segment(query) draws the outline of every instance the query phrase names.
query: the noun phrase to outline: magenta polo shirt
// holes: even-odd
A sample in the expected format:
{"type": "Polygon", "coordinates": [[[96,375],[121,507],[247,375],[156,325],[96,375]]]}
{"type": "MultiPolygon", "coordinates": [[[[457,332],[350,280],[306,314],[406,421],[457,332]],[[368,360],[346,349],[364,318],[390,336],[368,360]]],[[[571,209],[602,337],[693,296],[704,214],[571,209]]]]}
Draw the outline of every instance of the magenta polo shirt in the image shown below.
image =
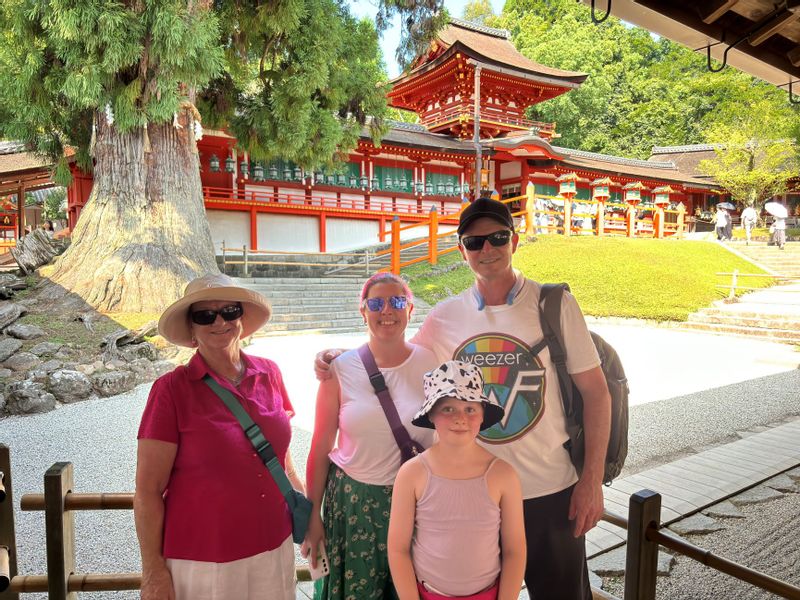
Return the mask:
{"type": "Polygon", "coordinates": [[[222,385],[232,391],[251,417],[260,427],[283,465],[291,437],[290,418],[294,412],[277,365],[269,360],[242,354],[247,369],[238,390],[209,370],[201,355],[197,352],[186,366],[180,366],[154,382],[142,418],[137,439],[152,439],[178,444],[177,452],[165,495],[165,513],[163,539],[163,556],[167,558],[226,563],[279,547],[291,533],[291,517],[285,501],[276,484],[232,413],[202,380],[207,372],[222,385]]]}

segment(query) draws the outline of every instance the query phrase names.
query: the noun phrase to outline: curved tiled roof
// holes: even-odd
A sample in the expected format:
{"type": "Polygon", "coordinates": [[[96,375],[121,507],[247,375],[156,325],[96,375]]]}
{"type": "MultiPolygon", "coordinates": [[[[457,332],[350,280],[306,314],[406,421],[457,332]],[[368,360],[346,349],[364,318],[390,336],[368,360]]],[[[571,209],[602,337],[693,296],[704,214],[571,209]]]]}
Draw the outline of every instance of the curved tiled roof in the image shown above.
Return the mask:
{"type": "Polygon", "coordinates": [[[652,146],[651,155],[660,154],[668,154],[692,152],[707,152],[715,149],[715,145],[711,144],[689,144],[691,145],[669,146],[652,146]]]}
{"type": "Polygon", "coordinates": [[[554,146],[553,149],[561,153],[580,158],[586,158],[590,160],[596,160],[616,164],[627,166],[675,170],[677,165],[671,161],[654,161],[628,158],[585,151],[554,146]]]}
{"type": "Polygon", "coordinates": [[[508,31],[485,27],[456,19],[451,19],[450,24],[438,34],[437,40],[448,47],[460,42],[465,48],[493,63],[531,73],[564,80],[574,83],[582,83],[588,75],[583,73],[558,69],[539,64],[527,58],[518,51],[508,39],[508,31]]]}

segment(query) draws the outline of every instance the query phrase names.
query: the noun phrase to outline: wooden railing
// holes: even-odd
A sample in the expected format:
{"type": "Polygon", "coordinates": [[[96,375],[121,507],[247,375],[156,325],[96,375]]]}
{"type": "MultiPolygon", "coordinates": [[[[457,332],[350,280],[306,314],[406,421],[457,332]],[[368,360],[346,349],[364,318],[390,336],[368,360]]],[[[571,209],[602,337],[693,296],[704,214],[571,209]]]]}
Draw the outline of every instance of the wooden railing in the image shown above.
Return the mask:
{"type": "Polygon", "coordinates": [[[227,266],[232,265],[242,265],[244,278],[249,276],[250,267],[263,265],[280,266],[287,266],[324,267],[335,268],[364,269],[365,275],[370,275],[370,251],[351,253],[293,252],[266,250],[256,250],[248,249],[246,245],[239,247],[226,247],[224,240],[221,245],[223,272],[227,274],[227,266]],[[332,258],[337,257],[363,259],[363,263],[359,261],[355,264],[343,265],[339,263],[305,262],[294,260],[260,260],[256,257],[265,255],[279,257],[299,257],[310,256],[332,258]],[[242,257],[240,259],[231,259],[230,255],[242,257]]]}
{"type": "Polygon", "coordinates": [[[259,207],[268,205],[278,207],[304,208],[323,212],[352,211],[367,211],[372,214],[376,213],[425,216],[430,209],[430,205],[436,206],[441,215],[453,214],[460,210],[460,200],[455,196],[419,196],[407,193],[400,193],[391,191],[373,190],[370,195],[358,188],[344,188],[334,198],[328,195],[311,193],[306,194],[304,189],[297,189],[296,193],[277,192],[264,185],[264,190],[234,190],[226,188],[203,187],[203,193],[206,204],[233,204],[259,207]],[[391,196],[391,200],[375,199],[375,195],[382,196],[391,196]],[[359,198],[341,197],[343,195],[350,196],[359,195],[359,198]]]}
{"type": "MultiPolygon", "coordinates": [[[[648,207],[643,210],[652,211],[653,217],[637,218],[637,210],[623,204],[589,200],[566,200],[560,196],[547,196],[533,193],[501,200],[508,205],[518,204],[524,208],[511,213],[518,224],[517,230],[528,235],[554,233],[568,236],[585,234],[598,236],[617,235],[632,237],[650,237],[663,238],[669,236],[682,237],[685,225],[685,210],[668,210],[658,207],[648,207]],[[577,203],[583,209],[573,211],[573,203],[577,203]],[[588,218],[592,226],[584,227],[588,218]]],[[[389,232],[381,232],[381,236],[390,235],[391,247],[377,255],[391,254],[390,266],[382,270],[399,274],[401,268],[425,260],[425,256],[404,261],[400,259],[402,251],[427,243],[429,247],[427,260],[433,265],[437,264],[438,256],[454,251],[455,247],[438,250],[438,239],[453,232],[438,233],[439,221],[445,219],[432,209],[429,219],[403,226],[396,217],[389,232]],[[420,235],[412,242],[402,243],[401,233],[417,229],[420,235]]],[[[455,223],[461,210],[446,216],[450,223],[455,223]]]]}
{"type": "MultiPolygon", "coordinates": [[[[718,277],[731,277],[731,284],[717,284],[715,287],[719,289],[729,290],[728,299],[732,300],[736,299],[736,290],[751,291],[765,290],[765,287],[744,286],[739,283],[739,278],[765,278],[769,279],[771,283],[777,282],[784,283],[790,283],[796,281],[800,281],[800,278],[774,275],[766,274],[762,273],[758,274],[752,273],[741,273],[736,269],[732,272],[722,272],[714,274],[718,277]]],[[[779,291],[793,291],[791,290],[783,290],[779,287],[770,287],[770,292],[779,291]]]]}
{"type": "MultiPolygon", "coordinates": [[[[131,510],[133,506],[133,493],[77,493],[72,491],[74,486],[73,467],[69,462],[55,463],[44,475],[44,494],[24,494],[19,507],[24,511],[44,511],[47,574],[19,575],[17,571],[17,557],[15,536],[10,451],[7,446],[0,444],[0,599],[5,600],[19,600],[19,594],[47,592],[49,600],[72,600],[77,592],[119,591],[141,589],[141,573],[75,573],[75,542],[74,511],[131,510]]],[[[658,549],[659,544],[740,580],[790,600],[800,600],[800,588],[714,554],[664,531],[661,524],[661,495],[649,490],[643,490],[630,496],[628,519],[604,510],[603,520],[627,530],[625,585],[624,599],[629,600],[655,600],[658,549]]],[[[310,581],[310,574],[306,566],[296,565],[298,581],[310,581]]]]}

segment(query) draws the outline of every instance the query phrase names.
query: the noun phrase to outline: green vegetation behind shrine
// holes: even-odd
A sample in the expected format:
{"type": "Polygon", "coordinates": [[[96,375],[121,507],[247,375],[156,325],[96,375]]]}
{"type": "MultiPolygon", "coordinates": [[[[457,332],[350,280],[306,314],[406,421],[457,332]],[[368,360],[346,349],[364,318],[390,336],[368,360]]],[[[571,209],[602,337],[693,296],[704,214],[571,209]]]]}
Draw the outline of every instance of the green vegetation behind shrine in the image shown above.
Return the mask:
{"type": "MultiPolygon", "coordinates": [[[[542,282],[568,282],[586,315],[649,319],[660,321],[684,321],[689,314],[727,295],[727,290],[717,289],[718,284],[730,284],[730,277],[718,277],[715,273],[730,273],[736,268],[742,273],[764,273],[759,269],[711,242],[614,238],[544,236],[520,245],[514,259],[514,265],[530,278],[542,282]]],[[[420,265],[403,270],[414,293],[431,304],[467,288],[473,281],[471,273],[459,254],[452,253],[442,258],[438,266],[420,265]]],[[[766,287],[773,281],[766,278],[750,278],[745,285],[755,287],[766,287]]]]}

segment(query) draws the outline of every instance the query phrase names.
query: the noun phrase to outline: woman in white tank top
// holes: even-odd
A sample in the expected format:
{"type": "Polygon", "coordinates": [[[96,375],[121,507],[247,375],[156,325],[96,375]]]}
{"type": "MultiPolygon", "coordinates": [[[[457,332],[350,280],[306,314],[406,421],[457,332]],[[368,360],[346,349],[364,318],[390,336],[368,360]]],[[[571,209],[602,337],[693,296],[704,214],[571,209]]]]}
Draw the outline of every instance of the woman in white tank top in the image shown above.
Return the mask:
{"type": "Polygon", "coordinates": [[[501,405],[483,395],[483,379],[478,366],[458,361],[449,361],[424,376],[425,404],[411,423],[420,427],[435,428],[439,438],[432,447],[400,468],[394,485],[388,540],[390,569],[400,600],[438,600],[451,597],[478,600],[515,600],[519,595],[524,572],[526,551],[521,490],[518,477],[509,464],[495,457],[476,443],[478,432],[500,421],[505,413],[501,405]]]}

